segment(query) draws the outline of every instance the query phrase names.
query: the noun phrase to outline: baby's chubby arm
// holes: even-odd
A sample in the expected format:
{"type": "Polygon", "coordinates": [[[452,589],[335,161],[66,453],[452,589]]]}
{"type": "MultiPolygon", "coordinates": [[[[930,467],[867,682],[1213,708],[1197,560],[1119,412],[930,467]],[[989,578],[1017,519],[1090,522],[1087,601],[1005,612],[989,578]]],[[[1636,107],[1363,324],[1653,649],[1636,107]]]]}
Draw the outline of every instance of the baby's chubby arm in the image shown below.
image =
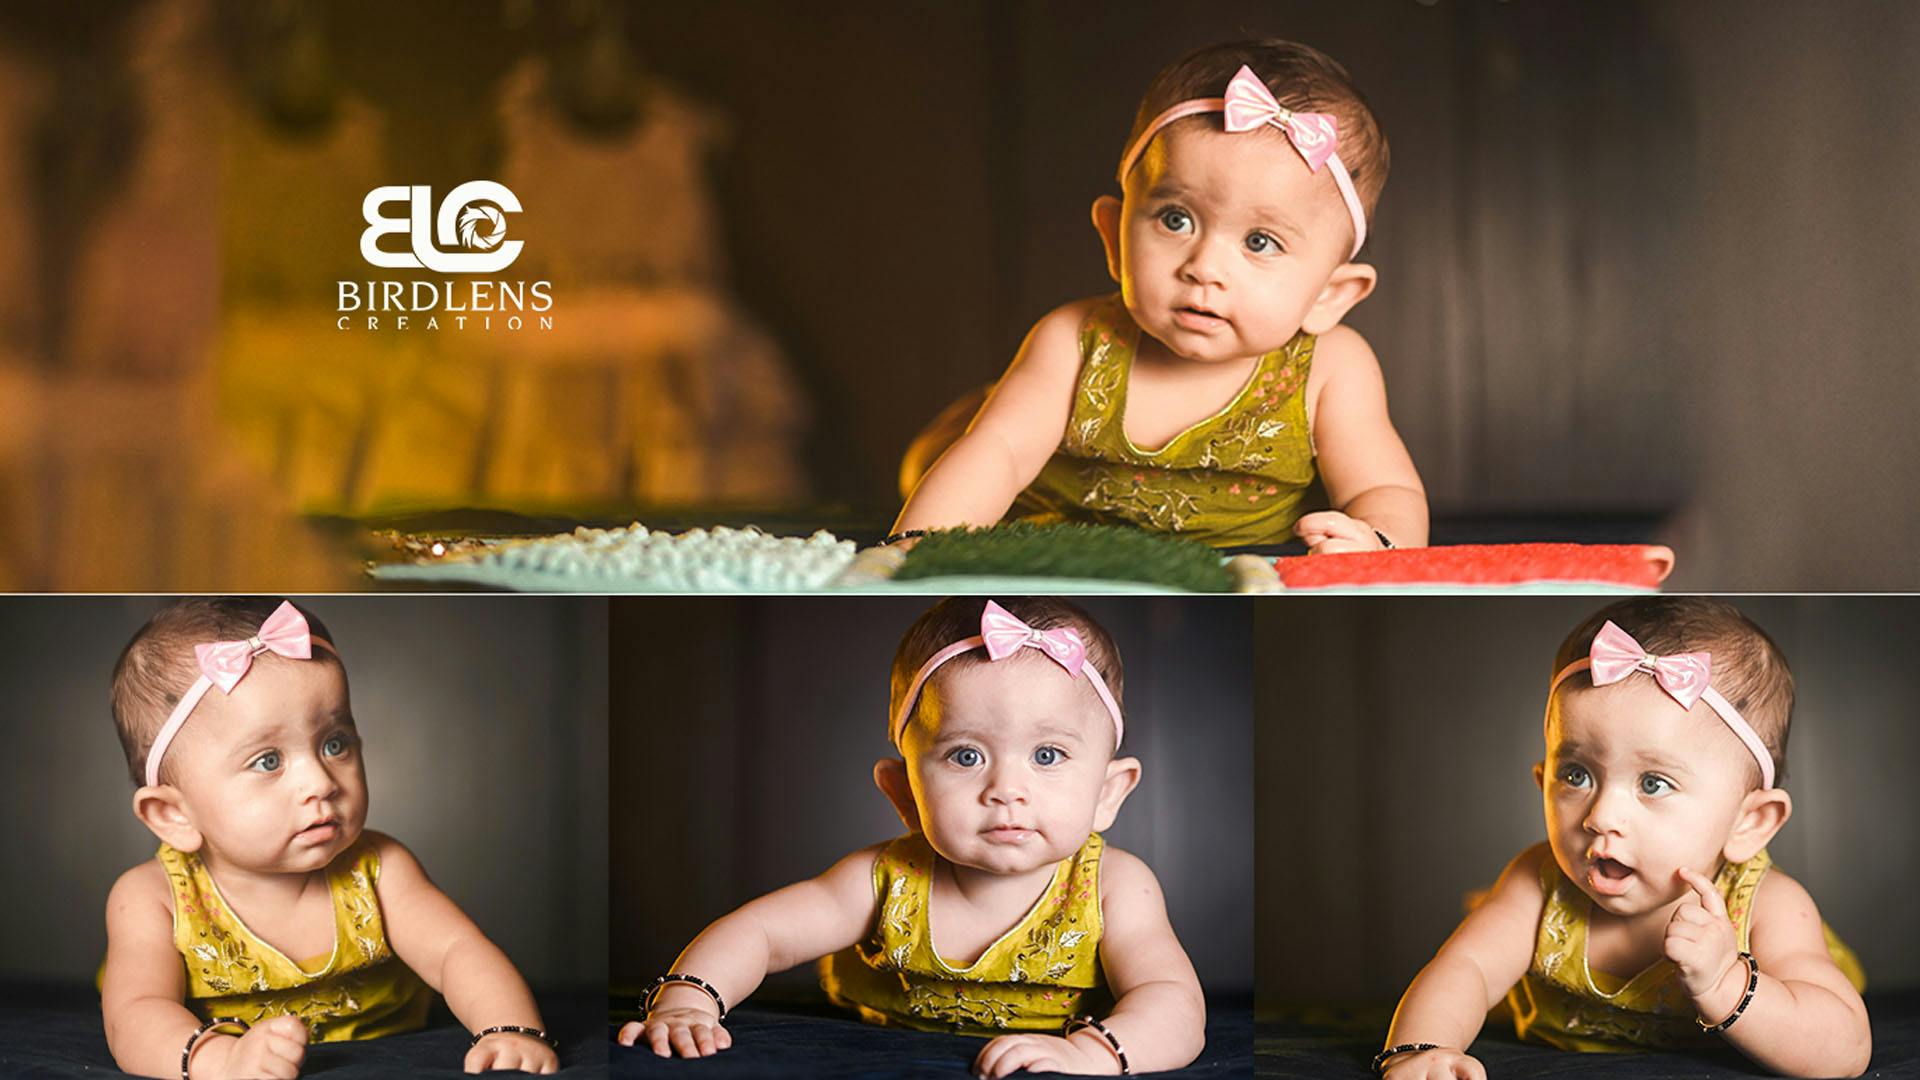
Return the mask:
{"type": "Polygon", "coordinates": [[[1395,1080],[1462,1078],[1466,1080],[1486,1080],[1483,1066],[1465,1052],[1479,1032],[1487,1012],[1524,976],[1531,960],[1544,899],[1539,880],[1541,861],[1552,857],[1545,843],[1526,850],[1510,862],[1484,903],[1468,915],[1411,984],[1398,1005],[1387,1040],[1388,1045],[1431,1043],[1443,1049],[1398,1055],[1388,1061],[1385,1075],[1395,1080]]]}
{"type": "Polygon", "coordinates": [[[1304,515],[1295,528],[1314,554],[1378,549],[1375,529],[1387,536],[1398,547],[1423,547],[1428,541],[1428,510],[1422,481],[1389,415],[1384,381],[1377,358],[1360,333],[1341,325],[1318,337],[1309,380],[1310,423],[1322,481],[1336,510],[1304,515]]]}
{"type": "MultiPolygon", "coordinates": [[[[106,1037],[116,1064],[126,1072],[152,1077],[178,1076],[181,1051],[201,1021],[183,1005],[186,990],[184,964],[172,941],[172,904],[165,875],[157,863],[148,862],[123,874],[110,893],[107,912],[108,950],[102,986],[102,1010],[106,1037]]],[[[297,1018],[282,1016],[257,1025],[241,1036],[208,1033],[194,1043],[189,1074],[197,1080],[226,1077],[296,1078],[304,1059],[307,1030],[297,1018]]]]}
{"type": "Polygon", "coordinates": [[[1047,314],[1032,328],[1017,355],[965,433],[932,466],[910,496],[894,524],[893,531],[996,524],[1004,516],[1016,497],[1039,473],[1059,445],[1071,412],[1074,388],[1080,365],[1078,335],[1093,299],[1067,304],[1047,314]]]}
{"type": "MultiPolygon", "coordinates": [[[[1862,1075],[1871,1059],[1871,1030],[1863,1000],[1830,958],[1816,905],[1803,887],[1776,868],[1763,879],[1754,898],[1749,945],[1760,971],[1758,986],[1747,1009],[1721,1037],[1767,1070],[1794,1077],[1852,1077],[1862,1075]]],[[[1737,941],[1720,895],[1706,879],[1693,875],[1698,903],[1682,905],[1668,931],[1668,954],[1680,967],[1702,1018],[1715,1023],[1733,1012],[1745,992],[1749,969],[1737,956],[1737,941]],[[1691,920],[1695,932],[1680,929],[1691,920]]]]}
{"type": "MultiPolygon", "coordinates": [[[[1108,846],[1100,862],[1103,929],[1100,951],[1102,969],[1117,1002],[1103,1022],[1124,1047],[1132,1073],[1156,1072],[1184,1067],[1197,1058],[1205,1044],[1205,1001],[1196,974],[1168,919],[1163,894],[1151,869],[1136,856],[1108,846]]],[[[1012,1035],[993,1039],[974,1061],[976,1075],[998,1078],[1019,1070],[1116,1075],[1120,1066],[1114,1051],[1097,1032],[1082,1027],[1066,1038],[1049,1035],[1012,1035]]]]}
{"type": "MultiPolygon", "coordinates": [[[[445,998],[450,1009],[470,1032],[506,1024],[540,1029],[544,1026],[530,990],[510,960],[449,897],[434,885],[410,851],[391,836],[370,832],[380,864],[377,891],[388,940],[396,956],[445,998]]],[[[464,1063],[466,1072],[505,1069],[544,1073],[557,1072],[559,1058],[550,1046],[530,1036],[502,1033],[486,1037],[468,1051],[464,1063]]]]}
{"type": "MultiPolygon", "coordinates": [[[[784,970],[854,945],[872,931],[878,908],[873,876],[874,862],[886,843],[866,847],[843,858],[819,876],[763,895],[707,926],[675,960],[671,972],[695,976],[711,984],[731,1010],[747,998],[770,973],[784,970]]],[[[625,1024],[615,1038],[628,1047],[643,1039],[659,1056],[707,1056],[731,1046],[731,1035],[720,1025],[714,999],[692,985],[671,983],[661,989],[646,1020],[625,1024]]]]}

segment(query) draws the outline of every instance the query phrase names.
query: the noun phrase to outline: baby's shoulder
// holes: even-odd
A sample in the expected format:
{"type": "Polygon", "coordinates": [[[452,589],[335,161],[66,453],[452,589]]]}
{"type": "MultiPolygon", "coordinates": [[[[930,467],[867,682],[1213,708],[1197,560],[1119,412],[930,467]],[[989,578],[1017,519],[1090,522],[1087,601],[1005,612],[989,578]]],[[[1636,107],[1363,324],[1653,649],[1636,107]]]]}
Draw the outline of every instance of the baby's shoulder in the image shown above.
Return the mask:
{"type": "Polygon", "coordinates": [[[1774,923],[1791,920],[1797,921],[1810,920],[1817,926],[1819,918],[1817,907],[1809,892],[1799,882],[1776,866],[1768,869],[1755,890],[1751,918],[1755,929],[1763,922],[1774,923]]]}
{"type": "Polygon", "coordinates": [[[109,926],[118,925],[129,919],[145,922],[162,922],[170,926],[173,918],[172,890],[165,871],[157,860],[150,859],[129,869],[119,876],[110,891],[107,904],[109,926]]]}
{"type": "Polygon", "coordinates": [[[1160,887],[1156,876],[1150,867],[1136,855],[1114,846],[1107,845],[1102,848],[1099,871],[1103,901],[1108,902],[1117,897],[1132,894],[1150,893],[1158,896],[1160,887]]]}
{"type": "Polygon", "coordinates": [[[1086,298],[1065,303],[1044,314],[1029,331],[1022,352],[1029,363],[1051,359],[1064,363],[1071,361],[1077,366],[1081,350],[1080,341],[1082,332],[1096,312],[1111,301],[1111,296],[1086,298]]]}
{"type": "Polygon", "coordinates": [[[1357,330],[1342,324],[1316,336],[1313,346],[1313,375],[1323,378],[1354,372],[1371,372],[1378,376],[1379,361],[1367,340],[1357,330]]]}

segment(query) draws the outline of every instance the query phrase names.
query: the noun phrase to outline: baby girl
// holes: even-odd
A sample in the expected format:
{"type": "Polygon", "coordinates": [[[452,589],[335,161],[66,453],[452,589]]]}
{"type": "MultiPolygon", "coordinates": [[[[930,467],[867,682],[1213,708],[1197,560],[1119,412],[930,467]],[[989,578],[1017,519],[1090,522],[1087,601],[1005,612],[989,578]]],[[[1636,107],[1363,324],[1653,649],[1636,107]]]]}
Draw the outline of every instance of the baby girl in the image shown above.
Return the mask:
{"type": "Polygon", "coordinates": [[[1869,1064],[1871,1039],[1857,962],[1823,924],[1807,890],[1773,866],[1765,847],[1791,816],[1792,800],[1780,786],[1794,693],[1792,675],[1774,642],[1735,609],[1712,599],[1681,597],[1626,600],[1591,616],[1564,641],[1557,656],[1545,716],[1545,760],[1533,772],[1544,796],[1547,842],[1522,852],[1408,988],[1374,1068],[1394,1080],[1486,1077],[1482,1065],[1466,1052],[1489,1008],[1506,997],[1520,1038],[1581,1051],[1707,1048],[1724,1041],[1769,1072],[1806,1077],[1858,1076],[1869,1064]]]}
{"type": "Polygon", "coordinates": [[[364,829],[368,797],[362,753],[341,655],[321,621],[287,602],[205,597],[180,601],[157,613],[129,642],[113,672],[112,711],[135,784],[132,811],[161,841],[157,857],[122,874],[108,898],[108,950],[100,988],[107,1040],[118,1066],[133,1074],[190,1078],[298,1076],[308,1042],[373,1038],[422,1026],[435,988],[475,1036],[464,1068],[554,1073],[559,1063],[529,990],[511,962],[428,877],[408,849],[393,838],[364,829]]]}
{"type": "Polygon", "coordinates": [[[656,983],[644,1021],[626,1024],[617,1035],[624,1046],[643,1040],[662,1056],[707,1056],[732,1045],[723,1022],[728,1006],[750,994],[768,973],[822,957],[821,980],[832,999],[873,1023],[992,1036],[972,1063],[975,1074],[993,1078],[1021,1070],[1091,1074],[1169,1070],[1192,1062],[1203,1046],[1204,1002],[1192,965],[1174,934],[1155,875],[1138,858],[1104,844],[1101,836],[1141,777],[1139,760],[1115,756],[1124,732],[1121,656],[1106,632],[1077,607],[1041,597],[1006,602],[951,599],[926,612],[905,635],[893,664],[889,735],[901,756],[878,762],[874,778],[909,830],[908,835],[855,851],[817,877],[758,898],[706,928],[656,983]],[[1111,1000],[1103,1019],[1089,1014],[1111,1000]]]}
{"type": "Polygon", "coordinates": [[[1205,47],[1158,75],[1140,106],[1117,173],[1122,196],[1101,195],[1091,213],[1119,294],[1070,302],[1040,319],[992,393],[956,404],[910,449],[901,484],[911,492],[889,539],[909,539],[930,528],[998,523],[1010,511],[1034,519],[1137,525],[1226,546],[1280,543],[1296,533],[1317,553],[1424,545],[1428,513],[1420,479],[1390,419],[1380,366],[1364,339],[1340,320],[1374,288],[1377,271],[1356,259],[1386,176],[1389,150],[1379,125],[1342,66],[1310,48],[1282,40],[1205,47]],[[1317,474],[1336,510],[1300,515],[1317,474]]]}

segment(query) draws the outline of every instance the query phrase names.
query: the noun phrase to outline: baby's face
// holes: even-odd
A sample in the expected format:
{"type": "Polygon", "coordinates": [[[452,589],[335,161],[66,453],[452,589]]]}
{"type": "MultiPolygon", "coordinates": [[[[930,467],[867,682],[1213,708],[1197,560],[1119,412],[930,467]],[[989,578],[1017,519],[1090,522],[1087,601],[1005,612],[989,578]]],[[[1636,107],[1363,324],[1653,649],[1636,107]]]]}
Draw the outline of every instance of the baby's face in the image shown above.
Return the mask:
{"type": "Polygon", "coordinates": [[[1273,129],[1230,134],[1179,121],[1160,134],[1128,178],[1120,225],[1120,281],[1125,304],[1140,327],[1181,358],[1197,361],[1223,361],[1265,355],[1296,335],[1335,268],[1345,262],[1352,242],[1350,221],[1329,170],[1313,173],[1283,135],[1273,129]]]}
{"type": "Polygon", "coordinates": [[[1031,649],[1002,661],[948,666],[924,688],[918,714],[906,732],[905,758],[922,829],[935,851],[952,863],[1005,875],[1050,866],[1073,854],[1097,828],[1111,823],[1095,821],[1113,750],[1112,720],[1085,676],[1073,678],[1062,667],[1031,649]]]}
{"type": "Polygon", "coordinates": [[[1748,756],[1738,739],[1703,701],[1686,712],[1650,678],[1635,676],[1610,686],[1560,691],[1554,696],[1542,781],[1550,844],[1560,869],[1604,910],[1623,917],[1657,910],[1680,899],[1689,889],[1676,872],[1683,866],[1712,879],[1739,816],[1748,786],[1748,756]]]}
{"type": "Polygon", "coordinates": [[[203,698],[181,731],[174,768],[187,812],[212,858],[255,872],[307,872],[320,869],[359,838],[367,813],[367,792],[360,743],[352,716],[345,673],[337,662],[261,656],[229,696],[213,689],[203,698]]]}

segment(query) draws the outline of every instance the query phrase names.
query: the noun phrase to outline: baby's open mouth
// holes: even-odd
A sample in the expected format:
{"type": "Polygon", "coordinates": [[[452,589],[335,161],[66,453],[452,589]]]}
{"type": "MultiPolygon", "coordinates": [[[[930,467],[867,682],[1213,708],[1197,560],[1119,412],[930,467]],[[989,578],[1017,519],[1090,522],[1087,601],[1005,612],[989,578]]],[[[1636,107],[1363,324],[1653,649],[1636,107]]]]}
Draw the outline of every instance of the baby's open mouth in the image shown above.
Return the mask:
{"type": "Polygon", "coordinates": [[[1594,861],[1594,870],[1601,876],[1611,880],[1623,880],[1633,873],[1632,869],[1624,864],[1610,858],[1599,858],[1594,861]]]}

